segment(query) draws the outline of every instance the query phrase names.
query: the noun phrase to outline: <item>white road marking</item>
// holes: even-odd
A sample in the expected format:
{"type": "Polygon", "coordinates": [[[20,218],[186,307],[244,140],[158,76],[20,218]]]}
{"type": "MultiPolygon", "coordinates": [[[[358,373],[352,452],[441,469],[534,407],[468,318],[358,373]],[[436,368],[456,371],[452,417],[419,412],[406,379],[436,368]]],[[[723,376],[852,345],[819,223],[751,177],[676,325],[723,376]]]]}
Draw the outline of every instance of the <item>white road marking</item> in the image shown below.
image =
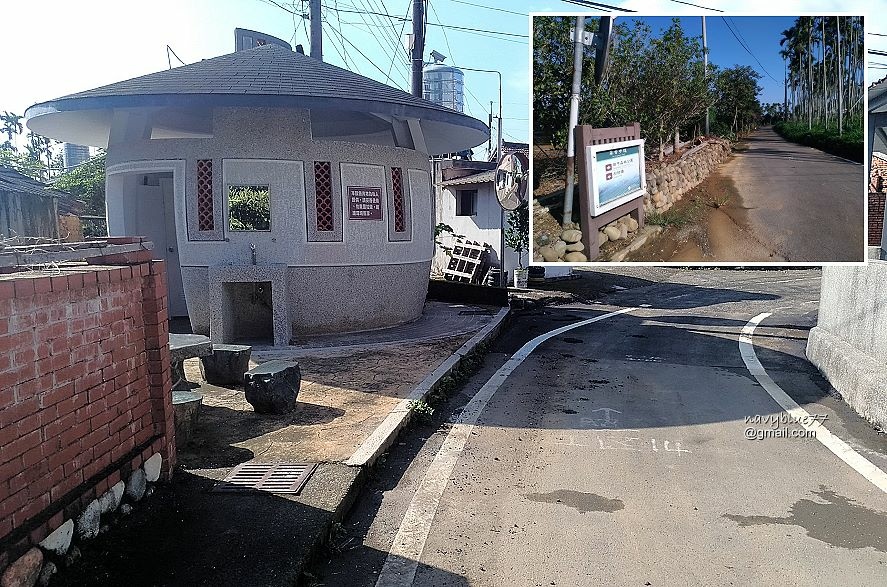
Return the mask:
{"type": "Polygon", "coordinates": [[[445,490],[457,461],[478,419],[488,402],[512,372],[542,343],[559,334],[635,310],[630,307],[558,328],[538,336],[525,344],[487,381],[463,409],[459,417],[451,428],[442,446],[430,465],[405,514],[400,527],[376,583],[376,587],[407,587],[412,585],[425,544],[442,495],[445,490]]]}
{"type": "Polygon", "coordinates": [[[853,449],[848,444],[832,433],[815,418],[802,408],[780,387],[772,379],[759,361],[755,352],[752,339],[755,328],[772,313],[763,313],[751,319],[743,329],[739,339],[739,348],[744,362],[749,371],[766,391],[799,425],[815,434],[815,438],[839,458],[884,492],[887,493],[887,474],[853,449]]]}

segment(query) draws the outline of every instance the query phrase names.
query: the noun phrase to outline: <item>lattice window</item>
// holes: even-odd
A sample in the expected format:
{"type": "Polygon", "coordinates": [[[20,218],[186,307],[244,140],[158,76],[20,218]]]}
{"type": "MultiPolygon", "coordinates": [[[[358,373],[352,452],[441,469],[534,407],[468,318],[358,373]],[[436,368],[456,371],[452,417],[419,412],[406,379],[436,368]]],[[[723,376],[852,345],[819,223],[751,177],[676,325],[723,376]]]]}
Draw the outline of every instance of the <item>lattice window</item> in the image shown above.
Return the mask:
{"type": "Polygon", "coordinates": [[[315,180],[315,193],[316,231],[332,231],[334,227],[331,162],[315,162],[314,166],[315,180]]]}
{"type": "Polygon", "coordinates": [[[403,188],[403,182],[402,169],[396,167],[391,169],[394,211],[394,216],[395,232],[405,232],[406,228],[405,224],[405,208],[403,188]]]}
{"type": "Polygon", "coordinates": [[[212,159],[206,160],[197,160],[197,209],[198,231],[210,231],[214,230],[213,189],[212,164],[212,159]]]}

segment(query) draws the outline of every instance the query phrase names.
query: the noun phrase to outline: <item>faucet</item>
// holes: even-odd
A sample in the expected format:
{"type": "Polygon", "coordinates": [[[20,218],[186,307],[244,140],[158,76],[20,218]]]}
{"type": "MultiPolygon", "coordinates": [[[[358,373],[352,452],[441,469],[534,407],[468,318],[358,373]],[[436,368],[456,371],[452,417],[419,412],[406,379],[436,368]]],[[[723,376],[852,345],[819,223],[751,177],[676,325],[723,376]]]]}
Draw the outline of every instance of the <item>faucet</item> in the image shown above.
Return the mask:
{"type": "Polygon", "coordinates": [[[257,250],[255,244],[251,242],[250,245],[251,255],[251,259],[252,265],[257,265],[257,250]]]}

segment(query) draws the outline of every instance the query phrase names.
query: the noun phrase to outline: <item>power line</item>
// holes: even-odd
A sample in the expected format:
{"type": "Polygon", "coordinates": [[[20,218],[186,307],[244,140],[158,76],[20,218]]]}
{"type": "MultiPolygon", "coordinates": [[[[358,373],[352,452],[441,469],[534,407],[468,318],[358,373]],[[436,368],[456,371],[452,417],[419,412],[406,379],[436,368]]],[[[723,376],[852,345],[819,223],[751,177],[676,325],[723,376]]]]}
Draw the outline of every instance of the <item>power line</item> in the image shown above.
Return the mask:
{"type": "Polygon", "coordinates": [[[562,0],[564,2],[588,8],[607,11],[632,12],[636,12],[636,11],[614,6],[585,0],[562,0]]]}
{"type": "MultiPolygon", "coordinates": [[[[763,72],[774,81],[778,83],[782,83],[771,75],[764,67],[758,59],[753,53],[747,46],[744,41],[740,39],[741,33],[737,34],[733,29],[728,21],[726,17],[721,17],[728,29],[740,45],[753,57],[760,67],[763,72]]],[[[738,32],[738,25],[736,25],[737,30],[738,32]]]]}
{"type": "MultiPolygon", "coordinates": [[[[456,30],[489,34],[528,39],[529,35],[525,34],[513,33],[508,32],[483,29],[479,29],[454,25],[445,25],[438,23],[427,23],[425,24],[456,30]]],[[[323,5],[329,10],[346,13],[359,13],[371,14],[385,17],[400,21],[409,20],[408,18],[397,16],[382,12],[351,10],[323,5]]]]}
{"type": "Polygon", "coordinates": [[[378,70],[381,74],[386,75],[384,70],[383,70],[377,65],[362,51],[340,32],[331,27],[329,28],[338,35],[341,41],[346,42],[361,55],[374,67],[378,70]]]}
{"type": "Polygon", "coordinates": [[[506,13],[526,17],[528,17],[528,13],[521,12],[517,12],[505,9],[488,6],[483,5],[465,1],[466,0],[451,0],[452,2],[480,8],[488,10],[506,13]]]}
{"type": "Polygon", "coordinates": [[[673,2],[693,7],[723,13],[724,11],[719,9],[711,8],[699,5],[684,1],[680,0],[670,0],[673,2]]]}
{"type": "MultiPolygon", "coordinates": [[[[386,82],[390,79],[390,75],[396,58],[396,54],[392,56],[392,60],[387,74],[386,75],[386,82]]],[[[403,38],[405,27],[407,20],[405,17],[402,22],[401,30],[399,35],[399,39],[403,38]]],[[[412,0],[407,0],[407,8],[405,16],[409,14],[412,2],[412,0]]]]}
{"type": "MultiPolygon", "coordinates": [[[[389,34],[379,34],[371,35],[375,41],[382,50],[383,53],[387,55],[392,49],[392,43],[389,34]],[[383,38],[387,43],[387,48],[382,42],[383,38]]],[[[380,22],[372,19],[379,17],[370,16],[369,5],[360,0],[362,5],[367,9],[367,14],[372,22],[380,22]]],[[[365,24],[370,25],[363,13],[359,14],[360,18],[365,24]]],[[[396,43],[393,48],[396,55],[398,48],[396,43]]],[[[336,11],[336,18],[339,19],[340,12],[336,11]]],[[[338,2],[336,2],[336,6],[338,7],[338,2]]],[[[387,33],[387,29],[383,32],[387,33]]]]}
{"type": "MultiPolygon", "coordinates": [[[[443,34],[448,51],[454,67],[457,67],[455,56],[450,45],[446,32],[446,29],[442,29],[443,34]]],[[[467,85],[463,85],[464,90],[477,102],[483,112],[486,113],[486,109],[477,97],[470,90],[467,85]]],[[[429,2],[429,6],[436,20],[440,23],[440,18],[436,11],[433,3],[429,2]]]]}

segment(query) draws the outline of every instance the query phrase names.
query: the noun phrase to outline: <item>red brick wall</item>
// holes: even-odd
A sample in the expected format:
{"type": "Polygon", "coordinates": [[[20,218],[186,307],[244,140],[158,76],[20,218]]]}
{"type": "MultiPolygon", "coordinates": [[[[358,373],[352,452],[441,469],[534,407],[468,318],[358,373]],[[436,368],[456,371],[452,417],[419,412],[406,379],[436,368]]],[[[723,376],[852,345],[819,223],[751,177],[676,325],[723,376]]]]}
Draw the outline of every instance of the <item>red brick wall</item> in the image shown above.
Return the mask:
{"type": "Polygon", "coordinates": [[[0,569],[6,558],[41,540],[65,520],[75,517],[86,505],[159,451],[164,459],[164,475],[169,476],[175,460],[173,412],[171,403],[165,273],[162,260],[122,266],[85,267],[52,275],[36,271],[0,276],[0,569]]]}
{"type": "Polygon", "coordinates": [[[878,246],[882,244],[885,204],[885,193],[887,193],[887,161],[877,156],[872,156],[872,163],[869,188],[868,207],[868,246],[878,246]]]}

